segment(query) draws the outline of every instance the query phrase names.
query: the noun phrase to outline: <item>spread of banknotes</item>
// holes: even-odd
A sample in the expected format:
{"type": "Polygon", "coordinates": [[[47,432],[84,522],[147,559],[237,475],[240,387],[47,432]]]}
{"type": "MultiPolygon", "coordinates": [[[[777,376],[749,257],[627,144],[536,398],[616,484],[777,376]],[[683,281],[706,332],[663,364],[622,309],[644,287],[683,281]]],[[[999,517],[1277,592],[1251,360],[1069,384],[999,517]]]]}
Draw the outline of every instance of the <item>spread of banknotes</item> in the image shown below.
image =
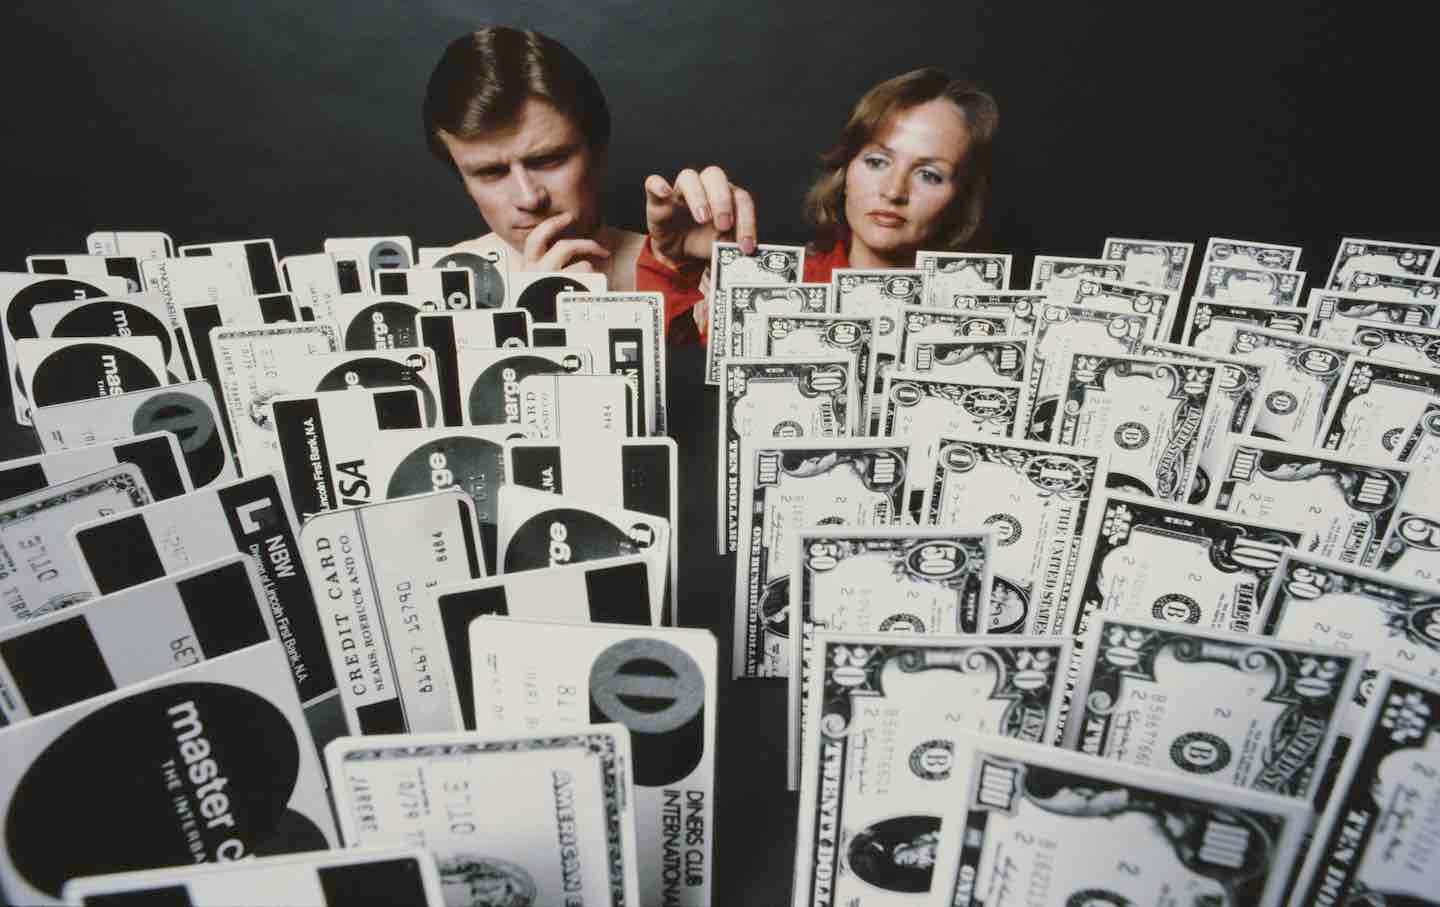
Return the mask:
{"type": "Polygon", "coordinates": [[[663,294],[609,289],[603,276],[521,271],[503,252],[418,246],[407,236],[328,237],[316,251],[280,257],[271,238],[177,245],[166,233],[99,230],[79,250],[26,256],[25,271],[0,272],[0,323],[15,423],[41,453],[0,452],[0,902],[42,904],[720,907],[740,866],[716,835],[734,768],[717,758],[718,715],[745,686],[774,686],[785,714],[753,709],[726,727],[784,755],[784,775],[754,781],[796,808],[791,907],[1440,904],[1440,245],[1342,236],[1325,272],[1289,244],[1223,236],[1195,242],[1109,236],[1095,257],[923,250],[904,266],[807,277],[806,246],[716,242],[708,288],[712,335],[686,405],[714,390],[714,417],[672,411],[663,294]],[[681,494],[680,472],[714,455],[714,515],[681,494]],[[697,556],[734,571],[715,584],[697,556]],[[71,822],[67,806],[103,803],[71,822]]]}

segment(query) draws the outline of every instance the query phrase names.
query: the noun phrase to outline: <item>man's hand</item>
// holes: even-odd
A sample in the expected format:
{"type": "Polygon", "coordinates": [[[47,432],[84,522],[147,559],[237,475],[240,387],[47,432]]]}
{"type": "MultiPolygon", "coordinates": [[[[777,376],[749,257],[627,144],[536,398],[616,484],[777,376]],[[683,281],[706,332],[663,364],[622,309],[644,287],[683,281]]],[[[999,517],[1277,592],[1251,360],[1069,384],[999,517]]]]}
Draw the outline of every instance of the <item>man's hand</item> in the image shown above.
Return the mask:
{"type": "Polygon", "coordinates": [[[650,236],[652,251],[664,262],[676,266],[687,259],[708,259],[715,240],[735,240],[746,254],[752,254],[756,245],[756,222],[754,202],[749,192],[731,183],[722,169],[712,165],[699,172],[692,169],[683,170],[676,178],[673,185],[657,174],[650,175],[645,182],[647,230],[650,236]]]}
{"type": "Polygon", "coordinates": [[[563,212],[547,219],[532,229],[525,240],[523,252],[524,259],[518,268],[512,266],[512,270],[558,272],[573,272],[592,273],[597,270],[590,258],[608,258],[611,252],[594,239],[565,238],[559,240],[559,235],[575,221],[575,214],[568,212],[563,212]]]}

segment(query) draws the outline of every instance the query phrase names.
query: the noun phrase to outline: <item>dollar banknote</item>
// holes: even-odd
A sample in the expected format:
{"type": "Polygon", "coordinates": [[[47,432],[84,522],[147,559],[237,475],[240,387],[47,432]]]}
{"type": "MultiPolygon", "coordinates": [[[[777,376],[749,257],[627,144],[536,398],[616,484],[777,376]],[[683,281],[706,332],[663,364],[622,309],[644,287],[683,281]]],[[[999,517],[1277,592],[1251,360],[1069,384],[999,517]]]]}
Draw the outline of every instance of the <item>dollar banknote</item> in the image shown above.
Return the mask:
{"type": "Polygon", "coordinates": [[[1106,238],[1101,255],[1106,260],[1122,263],[1124,267],[1124,281],[1163,289],[1178,294],[1185,284],[1194,244],[1130,238],[1106,238]]]}
{"type": "Polygon", "coordinates": [[[1440,257],[1440,246],[1415,244],[1383,240],[1342,237],[1325,286],[1330,289],[1338,289],[1344,286],[1354,271],[1415,276],[1431,276],[1440,257]]]}
{"type": "Polygon", "coordinates": [[[1343,384],[1347,363],[1361,352],[1359,348],[1328,343],[1298,335],[1256,328],[1236,330],[1226,354],[1266,366],[1265,380],[1253,432],[1258,435],[1307,446],[1314,444],[1323,426],[1327,411],[1343,384]]]}

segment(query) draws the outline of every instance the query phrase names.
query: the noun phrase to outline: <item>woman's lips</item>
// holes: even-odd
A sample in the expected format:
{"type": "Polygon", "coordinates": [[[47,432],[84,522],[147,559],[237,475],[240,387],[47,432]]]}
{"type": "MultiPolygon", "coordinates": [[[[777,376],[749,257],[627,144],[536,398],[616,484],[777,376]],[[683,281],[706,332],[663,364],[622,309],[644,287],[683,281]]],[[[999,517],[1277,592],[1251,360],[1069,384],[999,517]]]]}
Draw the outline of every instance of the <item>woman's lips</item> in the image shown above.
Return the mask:
{"type": "Polygon", "coordinates": [[[892,212],[875,210],[867,212],[865,216],[878,225],[885,227],[896,227],[904,223],[906,219],[899,215],[892,212]]]}

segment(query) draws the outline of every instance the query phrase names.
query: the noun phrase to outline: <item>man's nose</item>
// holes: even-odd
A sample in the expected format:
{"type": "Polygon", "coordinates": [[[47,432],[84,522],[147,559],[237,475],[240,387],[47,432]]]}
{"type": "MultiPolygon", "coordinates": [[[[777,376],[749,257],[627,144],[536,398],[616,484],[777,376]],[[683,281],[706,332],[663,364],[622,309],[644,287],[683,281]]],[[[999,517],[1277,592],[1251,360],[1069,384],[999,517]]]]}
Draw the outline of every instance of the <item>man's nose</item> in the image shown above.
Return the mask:
{"type": "Polygon", "coordinates": [[[543,185],[539,184],[524,167],[515,167],[512,171],[512,201],[516,208],[528,212],[542,212],[548,207],[549,197],[543,185]]]}

